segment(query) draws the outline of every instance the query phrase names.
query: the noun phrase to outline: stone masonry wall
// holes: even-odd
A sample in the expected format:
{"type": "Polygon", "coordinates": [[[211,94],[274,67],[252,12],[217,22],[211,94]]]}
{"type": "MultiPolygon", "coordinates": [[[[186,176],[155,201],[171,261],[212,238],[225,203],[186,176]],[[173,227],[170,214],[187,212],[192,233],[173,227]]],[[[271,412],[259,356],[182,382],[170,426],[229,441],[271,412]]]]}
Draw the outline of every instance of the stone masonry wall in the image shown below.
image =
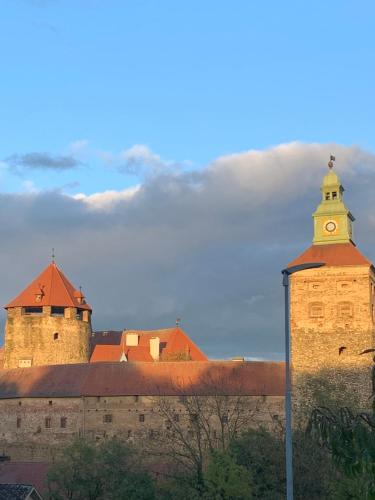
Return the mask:
{"type": "Polygon", "coordinates": [[[82,320],[76,317],[77,312],[75,308],[65,308],[65,316],[57,316],[51,315],[51,308],[44,305],[42,314],[24,314],[21,307],[12,308],[8,310],[5,334],[4,368],[16,368],[20,366],[20,362],[26,362],[30,360],[32,366],[41,365],[80,363],[89,361],[89,340],[91,333],[90,313],[84,310],[82,320]],[[56,340],[54,334],[58,334],[56,340]]]}
{"type": "Polygon", "coordinates": [[[325,267],[303,271],[292,275],[290,292],[291,304],[291,342],[293,373],[293,383],[297,388],[307,376],[328,376],[331,382],[344,383],[348,390],[353,391],[360,395],[362,407],[368,407],[371,390],[371,381],[372,355],[359,355],[363,350],[374,346],[374,327],[375,277],[372,269],[367,266],[343,266],[341,267],[325,267]]]}
{"type": "MultiPolygon", "coordinates": [[[[162,432],[166,425],[165,418],[161,415],[157,397],[141,396],[130,396],[114,397],[57,398],[27,398],[0,400],[0,453],[10,456],[13,461],[52,461],[61,448],[76,436],[83,436],[96,441],[114,436],[121,436],[133,443],[145,438],[150,439],[157,433],[162,432]]],[[[276,396],[247,396],[250,405],[258,410],[254,413],[254,425],[270,423],[284,418],[284,398],[276,396]]],[[[185,409],[177,396],[168,398],[183,422],[188,420],[185,409]]]]}

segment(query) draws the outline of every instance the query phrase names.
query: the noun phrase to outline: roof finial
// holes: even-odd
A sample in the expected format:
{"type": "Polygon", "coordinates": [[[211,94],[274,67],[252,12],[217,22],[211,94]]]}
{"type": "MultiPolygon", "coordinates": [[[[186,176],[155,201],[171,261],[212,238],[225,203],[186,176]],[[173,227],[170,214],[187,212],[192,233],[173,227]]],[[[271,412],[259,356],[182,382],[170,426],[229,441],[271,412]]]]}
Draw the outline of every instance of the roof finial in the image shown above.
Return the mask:
{"type": "Polygon", "coordinates": [[[330,161],[328,162],[328,166],[330,170],[333,168],[334,164],[333,162],[335,161],[335,156],[331,155],[330,156],[330,161]]]}
{"type": "Polygon", "coordinates": [[[181,318],[178,317],[176,320],[176,326],[179,327],[181,322],[181,318]]]}
{"type": "Polygon", "coordinates": [[[51,254],[52,263],[55,264],[55,250],[56,249],[52,248],[52,256],[51,254]]]}

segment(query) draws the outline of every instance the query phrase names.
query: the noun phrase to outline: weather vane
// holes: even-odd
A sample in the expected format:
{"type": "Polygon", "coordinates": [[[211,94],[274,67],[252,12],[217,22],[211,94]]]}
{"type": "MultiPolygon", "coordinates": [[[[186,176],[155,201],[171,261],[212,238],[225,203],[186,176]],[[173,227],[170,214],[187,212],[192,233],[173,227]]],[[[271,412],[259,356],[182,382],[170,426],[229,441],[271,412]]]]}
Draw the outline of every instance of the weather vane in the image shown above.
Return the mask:
{"type": "Polygon", "coordinates": [[[55,263],[55,250],[56,249],[52,248],[52,263],[55,263]]]}
{"type": "Polygon", "coordinates": [[[330,156],[330,162],[329,160],[328,165],[329,169],[332,169],[334,165],[334,163],[333,163],[335,160],[335,156],[331,155],[330,156]]]}

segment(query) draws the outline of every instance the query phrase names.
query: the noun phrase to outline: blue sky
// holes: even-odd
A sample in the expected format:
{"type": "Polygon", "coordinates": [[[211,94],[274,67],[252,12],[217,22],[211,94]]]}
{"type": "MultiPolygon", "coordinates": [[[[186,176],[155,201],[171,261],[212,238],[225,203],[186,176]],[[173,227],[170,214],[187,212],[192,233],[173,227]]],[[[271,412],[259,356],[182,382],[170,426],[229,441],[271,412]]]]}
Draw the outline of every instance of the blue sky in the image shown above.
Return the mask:
{"type": "Polygon", "coordinates": [[[282,293],[279,270],[312,242],[311,214],[319,201],[319,187],[330,153],[337,154],[337,168],[347,189],[346,199],[357,220],[355,230],[361,247],[370,258],[375,246],[375,209],[371,187],[375,179],[374,97],[375,3],[368,1],[199,1],[3,0],[0,18],[0,239],[0,303],[8,302],[47,264],[52,247],[56,248],[57,260],[75,285],[82,285],[94,309],[94,328],[155,328],[173,325],[176,317],[182,317],[184,327],[208,354],[218,358],[241,354],[278,359],[282,356],[282,293]]]}
{"type": "MultiPolygon", "coordinates": [[[[375,147],[373,134],[374,40],[375,5],[369,1],[292,2],[210,1],[120,1],[4,0],[0,19],[1,83],[0,159],[37,150],[57,155],[66,154],[70,143],[85,139],[94,151],[108,151],[116,154],[137,144],[145,144],[163,158],[176,162],[189,161],[198,169],[219,156],[250,149],[260,149],[290,141],[335,142],[360,145],[371,150],[375,147]]],[[[115,168],[105,168],[96,157],[91,157],[83,170],[56,175],[33,171],[33,182],[39,187],[51,187],[68,184],[67,189],[90,193],[106,188],[113,189],[133,183],[135,179],[118,175],[115,168]]],[[[9,178],[5,189],[16,189],[20,179],[9,178]]]]}

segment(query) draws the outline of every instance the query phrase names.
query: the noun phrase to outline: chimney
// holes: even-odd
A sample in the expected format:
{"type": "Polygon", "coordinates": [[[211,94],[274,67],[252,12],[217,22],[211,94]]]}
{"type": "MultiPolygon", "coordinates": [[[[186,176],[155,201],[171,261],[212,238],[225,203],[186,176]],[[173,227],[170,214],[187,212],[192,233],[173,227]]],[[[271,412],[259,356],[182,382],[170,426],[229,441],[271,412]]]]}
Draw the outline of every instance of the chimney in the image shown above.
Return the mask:
{"type": "Polygon", "coordinates": [[[150,340],[150,354],[154,361],[158,361],[159,360],[160,350],[160,338],[158,337],[152,337],[150,340]]]}
{"type": "Polygon", "coordinates": [[[132,333],[127,333],[126,336],[126,346],[138,346],[138,334],[132,333]]]}

